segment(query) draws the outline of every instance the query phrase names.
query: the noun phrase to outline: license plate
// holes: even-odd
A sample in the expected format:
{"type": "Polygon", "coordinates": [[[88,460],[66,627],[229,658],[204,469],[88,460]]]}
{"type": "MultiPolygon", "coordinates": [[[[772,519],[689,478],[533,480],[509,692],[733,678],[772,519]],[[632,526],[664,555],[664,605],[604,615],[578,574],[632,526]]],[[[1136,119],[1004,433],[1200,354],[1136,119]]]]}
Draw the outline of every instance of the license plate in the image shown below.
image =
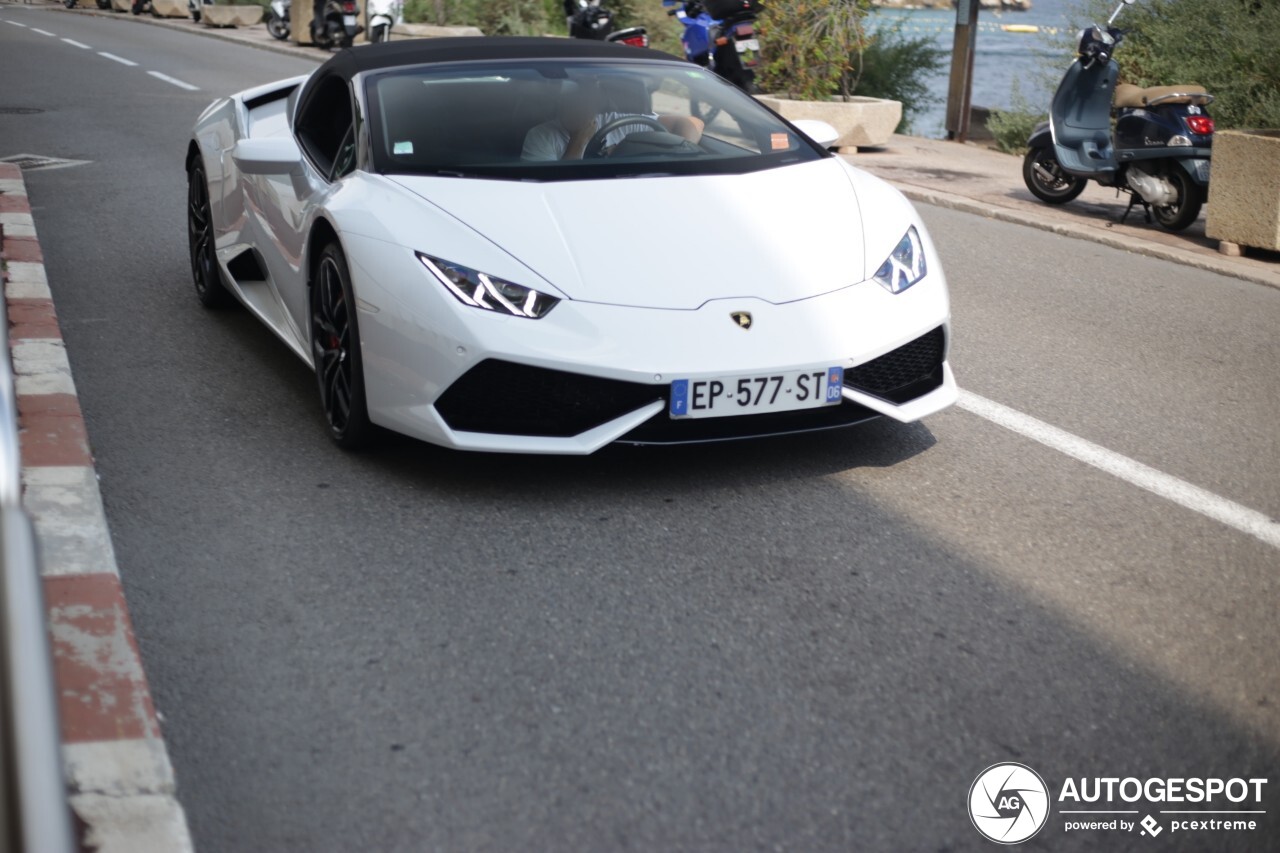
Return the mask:
{"type": "Polygon", "coordinates": [[[800,410],[840,404],[842,400],[843,368],[836,366],[823,368],[740,377],[674,380],[671,384],[669,414],[671,418],[706,418],[800,410]]]}
{"type": "Polygon", "coordinates": [[[759,44],[757,39],[752,38],[752,39],[741,40],[735,41],[737,52],[741,53],[745,53],[749,51],[759,51],[759,44]]]}
{"type": "Polygon", "coordinates": [[[357,22],[356,15],[350,14],[343,16],[344,26],[350,27],[355,26],[357,22]]]}

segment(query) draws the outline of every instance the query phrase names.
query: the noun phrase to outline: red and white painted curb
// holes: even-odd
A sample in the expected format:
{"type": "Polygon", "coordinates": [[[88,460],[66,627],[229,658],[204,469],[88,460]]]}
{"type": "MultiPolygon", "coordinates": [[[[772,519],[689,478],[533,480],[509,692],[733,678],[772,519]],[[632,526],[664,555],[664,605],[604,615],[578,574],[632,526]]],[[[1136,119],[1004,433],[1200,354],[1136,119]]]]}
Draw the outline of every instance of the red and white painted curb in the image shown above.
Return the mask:
{"type": "Polygon", "coordinates": [[[193,850],[184,813],[175,796],[174,776],[137,649],[107,525],[88,438],[48,283],[22,174],[17,166],[0,163],[0,237],[3,249],[3,281],[18,413],[24,506],[33,519],[40,548],[42,577],[54,663],[64,767],[70,805],[80,824],[82,849],[107,853],[164,853],[193,850]]]}

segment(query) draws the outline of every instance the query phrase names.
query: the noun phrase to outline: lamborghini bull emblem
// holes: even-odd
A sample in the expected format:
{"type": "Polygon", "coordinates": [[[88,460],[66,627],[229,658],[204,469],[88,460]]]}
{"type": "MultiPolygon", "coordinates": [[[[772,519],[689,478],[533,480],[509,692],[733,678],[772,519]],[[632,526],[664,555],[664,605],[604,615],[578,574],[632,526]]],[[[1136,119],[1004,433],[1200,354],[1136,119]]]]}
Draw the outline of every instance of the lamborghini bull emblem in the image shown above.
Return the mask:
{"type": "Polygon", "coordinates": [[[737,312],[732,312],[730,316],[737,325],[744,330],[748,330],[752,327],[753,319],[750,312],[739,311],[737,312]]]}

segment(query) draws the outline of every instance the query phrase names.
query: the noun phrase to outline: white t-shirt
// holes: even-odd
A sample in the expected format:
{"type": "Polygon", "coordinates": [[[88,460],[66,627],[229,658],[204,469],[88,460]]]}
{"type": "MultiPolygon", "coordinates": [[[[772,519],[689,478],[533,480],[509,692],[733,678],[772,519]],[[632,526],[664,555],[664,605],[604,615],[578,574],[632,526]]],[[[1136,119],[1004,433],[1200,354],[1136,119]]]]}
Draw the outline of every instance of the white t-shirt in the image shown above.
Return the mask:
{"type": "MultiPolygon", "coordinates": [[[[521,159],[532,161],[554,161],[562,159],[571,139],[571,134],[556,119],[536,126],[529,131],[524,142],[521,159]]],[[[609,133],[606,137],[606,147],[611,147],[620,143],[629,133],[634,131],[635,127],[623,126],[609,133]]],[[[599,128],[618,118],[635,115],[630,113],[608,112],[597,116],[595,127],[599,128]]],[[[657,120],[657,114],[651,114],[643,117],[657,120]]]]}

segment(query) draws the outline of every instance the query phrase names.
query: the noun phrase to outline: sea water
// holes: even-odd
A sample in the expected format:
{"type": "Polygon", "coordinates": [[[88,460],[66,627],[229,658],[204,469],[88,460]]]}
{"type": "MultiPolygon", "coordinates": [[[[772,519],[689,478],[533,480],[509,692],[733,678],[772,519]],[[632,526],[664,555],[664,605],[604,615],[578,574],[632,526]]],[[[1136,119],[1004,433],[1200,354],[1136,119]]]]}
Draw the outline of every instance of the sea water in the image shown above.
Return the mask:
{"type": "MultiPolygon", "coordinates": [[[[1071,63],[1075,34],[1083,19],[1081,0],[1033,0],[1032,8],[1026,12],[982,10],[979,16],[971,105],[1007,109],[1014,107],[1012,91],[1016,80],[1021,94],[1031,109],[1045,112],[1057,80],[1071,63]],[[1005,31],[1004,26],[1037,26],[1039,33],[1005,31]]],[[[918,136],[945,137],[945,116],[956,15],[956,10],[917,10],[881,8],[869,13],[865,22],[869,33],[900,22],[903,35],[908,38],[929,37],[946,53],[941,71],[927,79],[931,101],[912,120],[911,133],[918,136]]]]}

